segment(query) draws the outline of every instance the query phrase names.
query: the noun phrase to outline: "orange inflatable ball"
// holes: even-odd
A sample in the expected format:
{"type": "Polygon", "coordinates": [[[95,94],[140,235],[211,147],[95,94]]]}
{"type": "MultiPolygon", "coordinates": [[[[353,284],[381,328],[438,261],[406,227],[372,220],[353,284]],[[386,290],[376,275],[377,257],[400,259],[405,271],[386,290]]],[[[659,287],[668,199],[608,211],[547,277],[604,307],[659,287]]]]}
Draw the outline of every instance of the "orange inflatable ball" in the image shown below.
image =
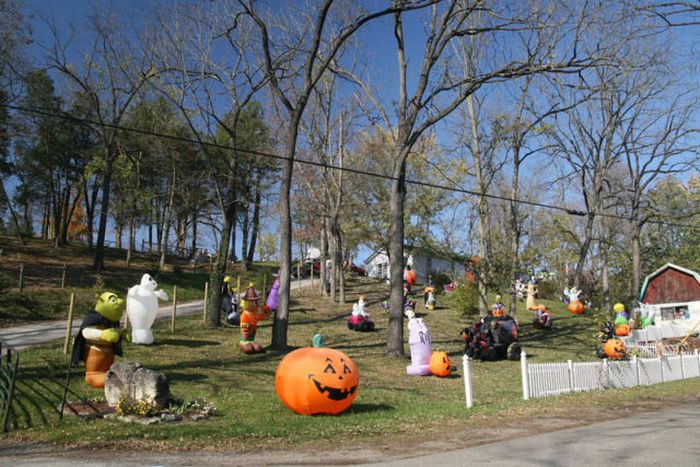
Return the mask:
{"type": "Polygon", "coordinates": [[[577,300],[568,304],[567,308],[570,313],[575,314],[583,314],[585,310],[585,306],[582,302],[577,300]]]}
{"type": "Polygon", "coordinates": [[[613,338],[607,340],[603,346],[603,352],[609,359],[616,360],[625,358],[626,354],[625,344],[619,339],[613,338]]]}
{"type": "Polygon", "coordinates": [[[429,363],[429,368],[432,374],[439,377],[445,377],[450,374],[451,368],[451,363],[449,358],[445,352],[440,351],[432,352],[429,363]]]}
{"type": "Polygon", "coordinates": [[[347,355],[340,351],[321,347],[306,347],[294,351],[285,356],[278,366],[275,375],[275,388],[280,401],[288,408],[296,413],[305,415],[322,414],[336,414],[340,413],[349,407],[359,392],[359,371],[356,365],[347,355]]]}
{"type": "Polygon", "coordinates": [[[625,324],[620,324],[615,326],[614,331],[615,335],[618,336],[625,336],[629,335],[630,328],[629,325],[625,324]]]}

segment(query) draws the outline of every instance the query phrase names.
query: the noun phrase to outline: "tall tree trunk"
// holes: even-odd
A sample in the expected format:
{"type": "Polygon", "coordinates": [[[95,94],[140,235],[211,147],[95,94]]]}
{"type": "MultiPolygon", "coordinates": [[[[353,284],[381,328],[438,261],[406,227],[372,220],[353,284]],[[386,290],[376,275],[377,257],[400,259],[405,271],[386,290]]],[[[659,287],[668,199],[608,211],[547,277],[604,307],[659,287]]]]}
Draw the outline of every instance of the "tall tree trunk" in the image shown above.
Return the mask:
{"type": "MultiPolygon", "coordinates": [[[[488,237],[490,222],[490,216],[487,199],[483,196],[479,196],[477,203],[478,225],[478,240],[480,261],[479,262],[477,278],[479,292],[480,310],[480,316],[484,317],[488,315],[488,280],[490,276],[490,262],[492,257],[491,252],[490,241],[488,237]]],[[[473,144],[473,153],[476,181],[476,191],[480,193],[486,193],[487,188],[484,177],[480,149],[478,130],[477,118],[473,102],[473,96],[469,95],[466,100],[470,119],[473,144]]]]}
{"type": "Polygon", "coordinates": [[[123,236],[124,226],[121,220],[122,219],[117,219],[115,223],[115,247],[118,249],[122,249],[123,243],[122,244],[123,236]]]}
{"type": "MultiPolygon", "coordinates": [[[[509,308],[509,313],[511,317],[515,318],[517,297],[515,289],[515,283],[518,277],[519,253],[519,247],[521,231],[518,206],[516,202],[511,201],[510,206],[510,252],[511,258],[510,265],[511,289],[509,308]]],[[[515,145],[513,150],[514,154],[513,163],[514,161],[511,190],[511,197],[514,201],[519,195],[519,154],[520,150],[519,145],[515,145]]]]}
{"type": "Polygon", "coordinates": [[[16,230],[16,234],[20,243],[24,246],[25,242],[22,235],[22,230],[20,226],[18,218],[7,193],[4,186],[4,181],[0,180],[0,187],[1,193],[6,202],[9,211],[15,225],[16,230]]]}
{"type": "MultiPolygon", "coordinates": [[[[50,219],[50,202],[47,198],[44,203],[42,217],[41,238],[46,241],[49,237],[50,219]]],[[[25,222],[27,218],[27,207],[25,203],[25,222]]]]}
{"type": "Polygon", "coordinates": [[[198,214],[197,210],[193,210],[192,225],[191,257],[195,257],[197,250],[197,234],[198,218],[198,214]]]}
{"type": "Polygon", "coordinates": [[[162,247],[159,262],[159,269],[162,271],[165,267],[166,256],[168,247],[168,241],[170,226],[172,219],[174,197],[176,180],[176,170],[173,166],[170,188],[167,205],[163,217],[163,225],[161,229],[161,238],[160,243],[162,247]]]}
{"type": "Polygon", "coordinates": [[[247,262],[252,263],[254,259],[254,255],[257,243],[258,234],[260,225],[260,214],[261,194],[261,190],[259,178],[259,173],[256,177],[255,188],[255,194],[253,212],[252,229],[251,234],[250,245],[248,249],[247,262]]]}
{"type": "Polygon", "coordinates": [[[595,219],[595,215],[590,212],[587,216],[586,224],[584,232],[584,239],[580,246],[578,260],[573,281],[573,286],[580,289],[585,263],[590,247],[592,240],[593,228],[595,219]]]}
{"type": "Polygon", "coordinates": [[[86,234],[88,246],[93,248],[94,242],[94,230],[95,208],[98,196],[99,186],[96,181],[93,185],[90,191],[88,191],[87,179],[84,183],[85,197],[84,202],[85,206],[86,220],[87,232],[86,234]]]}
{"type": "Polygon", "coordinates": [[[224,219],[221,234],[221,238],[218,244],[217,256],[212,268],[209,281],[209,285],[210,295],[208,301],[208,306],[207,325],[212,328],[216,328],[220,326],[221,317],[222,297],[221,291],[227,263],[232,234],[234,229],[236,209],[236,204],[234,192],[235,184],[235,178],[233,174],[230,174],[227,181],[227,188],[226,192],[229,197],[225,206],[223,215],[224,219]]]}
{"type": "Polygon", "coordinates": [[[640,294],[641,292],[641,277],[642,273],[641,269],[641,233],[642,225],[637,221],[633,221],[631,226],[632,234],[631,243],[632,241],[632,267],[633,271],[632,278],[632,298],[634,301],[641,300],[640,294]]]}
{"type": "Polygon", "coordinates": [[[103,175],[102,194],[97,241],[95,247],[95,254],[93,264],[93,268],[96,272],[100,272],[104,270],[104,249],[109,209],[111,182],[112,173],[114,158],[116,151],[116,146],[113,141],[105,147],[106,162],[105,171],[103,175]]]}
{"type": "Polygon", "coordinates": [[[128,224],[128,245],[127,249],[126,266],[129,270],[131,263],[132,255],[135,248],[135,213],[133,208],[130,213],[128,224]]]}
{"type": "Polygon", "coordinates": [[[280,219],[279,223],[280,237],[280,266],[278,307],[275,314],[273,325],[271,348],[282,353],[287,352],[287,337],[290,296],[292,230],[290,198],[294,159],[300,119],[303,105],[289,114],[289,125],[287,129],[284,154],[287,160],[283,164],[283,171],[280,186],[280,219]]]}
{"type": "Polygon", "coordinates": [[[242,238],[241,243],[241,264],[243,272],[248,270],[247,252],[249,232],[249,204],[246,193],[245,199],[243,201],[243,207],[241,227],[241,234],[242,238]]]}
{"type": "MultiPolygon", "coordinates": [[[[404,205],[406,192],[405,177],[407,148],[398,147],[400,152],[396,154],[390,198],[390,224],[391,222],[389,251],[390,271],[390,309],[389,324],[386,353],[389,357],[398,359],[404,357],[403,336],[403,255],[404,223],[404,205]]],[[[402,141],[401,136],[398,141],[402,141]]]]}
{"type": "Polygon", "coordinates": [[[328,258],[328,230],[329,232],[328,223],[328,217],[324,214],[323,216],[320,242],[320,281],[319,279],[321,293],[323,297],[328,296],[325,278],[326,280],[328,274],[326,262],[328,258]]]}
{"type": "Polygon", "coordinates": [[[606,312],[607,316],[612,317],[612,306],[610,298],[609,279],[609,264],[608,243],[604,238],[600,243],[602,267],[602,275],[601,280],[603,299],[603,307],[606,312]]]}

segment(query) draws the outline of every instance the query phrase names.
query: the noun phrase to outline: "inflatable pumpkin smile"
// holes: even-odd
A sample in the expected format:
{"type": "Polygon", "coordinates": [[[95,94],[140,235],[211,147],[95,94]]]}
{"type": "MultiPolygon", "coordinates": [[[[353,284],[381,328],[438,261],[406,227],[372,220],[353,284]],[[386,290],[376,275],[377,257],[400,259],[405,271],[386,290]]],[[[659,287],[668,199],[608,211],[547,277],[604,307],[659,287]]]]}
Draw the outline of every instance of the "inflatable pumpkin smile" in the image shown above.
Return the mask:
{"type": "MultiPolygon", "coordinates": [[[[308,377],[315,385],[318,391],[322,394],[328,392],[327,397],[332,400],[337,401],[344,400],[355,392],[357,385],[347,388],[336,388],[325,385],[313,378],[314,374],[309,374],[308,377]]],[[[323,373],[330,373],[335,374],[336,372],[332,364],[333,363],[330,358],[326,358],[327,365],[323,373]]],[[[352,372],[347,364],[341,358],[340,362],[344,364],[343,373],[346,374],[351,374],[352,372]]],[[[344,376],[340,375],[337,379],[342,380],[344,376]]]]}
{"type": "Polygon", "coordinates": [[[322,394],[325,392],[328,392],[327,397],[332,400],[337,401],[344,400],[355,392],[357,385],[353,386],[350,388],[343,389],[324,386],[318,381],[312,378],[312,374],[309,377],[315,385],[318,391],[322,394]]]}

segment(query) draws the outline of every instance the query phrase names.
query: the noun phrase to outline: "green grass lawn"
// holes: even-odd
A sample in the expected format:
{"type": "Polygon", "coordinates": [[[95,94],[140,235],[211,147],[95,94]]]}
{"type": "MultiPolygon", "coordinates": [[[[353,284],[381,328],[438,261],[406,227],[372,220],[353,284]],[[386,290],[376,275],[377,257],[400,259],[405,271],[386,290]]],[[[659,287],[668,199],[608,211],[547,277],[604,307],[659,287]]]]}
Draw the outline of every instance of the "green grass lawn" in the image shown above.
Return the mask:
{"type": "MultiPolygon", "coordinates": [[[[203,397],[217,406],[217,414],[205,421],[169,423],[147,426],[124,424],[115,420],[95,419],[89,420],[68,416],[59,422],[55,408],[60,400],[67,362],[58,342],[22,353],[11,438],[78,446],[122,447],[127,440],[132,448],[159,449],[239,449],[308,447],[329,448],[327,439],[339,444],[383,439],[415,440],[452,429],[504,426],[542,416],[568,416],[613,417],[625,408],[640,408],[658,399],[672,401],[695,396],[700,388],[700,379],[625,390],[615,390],[528,401],[522,401],[519,361],[472,362],[474,408],[466,409],[461,366],[462,342],[458,333],[469,321],[444,306],[444,296],[438,296],[438,309],[424,317],[432,336],[433,350],[448,351],[457,370],[448,378],[406,376],[408,357],[400,362],[384,357],[388,316],[378,305],[387,295],[386,286],[363,279],[350,281],[348,297],[350,301],[363,293],[378,329],[376,333],[360,333],[347,330],[346,321],[352,305],[334,306],[310,289],[294,295],[289,324],[289,344],[294,347],[309,346],[314,333],[322,333],[326,345],[346,352],[360,369],[360,392],[351,407],[340,416],[302,416],[292,413],[277,400],[274,387],[274,372],[282,356],[271,354],[248,356],[238,351],[238,329],[226,328],[212,330],[204,327],[199,316],[178,319],[176,335],[169,332],[169,322],[155,325],[156,343],[149,347],[126,344],[125,357],[168,375],[174,396],[186,400],[203,397]]],[[[534,362],[573,360],[593,360],[596,329],[593,315],[571,316],[561,303],[546,302],[554,312],[555,330],[549,333],[532,329],[530,312],[518,309],[523,347],[534,362]]],[[[81,367],[77,369],[70,385],[69,400],[103,399],[103,393],[85,386],[81,367]]],[[[269,317],[258,330],[258,341],[266,346],[270,341],[271,321],[269,317]]]]}

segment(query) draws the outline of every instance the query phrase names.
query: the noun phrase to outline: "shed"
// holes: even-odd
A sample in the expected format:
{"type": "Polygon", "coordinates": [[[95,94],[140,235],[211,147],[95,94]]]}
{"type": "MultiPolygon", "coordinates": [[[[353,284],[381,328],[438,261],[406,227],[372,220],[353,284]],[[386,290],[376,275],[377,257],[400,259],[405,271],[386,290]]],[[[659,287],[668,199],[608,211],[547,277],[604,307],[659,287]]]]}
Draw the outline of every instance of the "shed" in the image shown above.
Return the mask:
{"type": "Polygon", "coordinates": [[[640,294],[640,303],[652,305],[656,308],[658,317],[657,324],[668,323],[672,321],[685,327],[694,326],[700,321],[700,274],[668,262],[645,278],[640,294]]]}

